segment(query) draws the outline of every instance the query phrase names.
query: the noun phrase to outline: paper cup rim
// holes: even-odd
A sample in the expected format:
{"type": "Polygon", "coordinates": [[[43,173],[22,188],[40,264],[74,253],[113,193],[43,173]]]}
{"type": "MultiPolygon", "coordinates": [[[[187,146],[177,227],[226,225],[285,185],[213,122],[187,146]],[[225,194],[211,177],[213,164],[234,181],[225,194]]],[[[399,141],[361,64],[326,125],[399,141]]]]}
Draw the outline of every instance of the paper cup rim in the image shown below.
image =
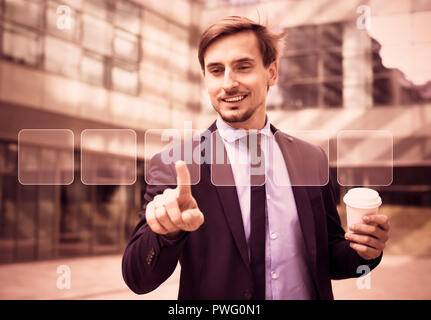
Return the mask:
{"type": "Polygon", "coordinates": [[[379,196],[375,201],[371,202],[368,204],[359,203],[359,202],[352,201],[344,196],[343,199],[344,203],[349,206],[353,208],[366,209],[374,208],[378,208],[382,203],[381,197],[379,196]]]}

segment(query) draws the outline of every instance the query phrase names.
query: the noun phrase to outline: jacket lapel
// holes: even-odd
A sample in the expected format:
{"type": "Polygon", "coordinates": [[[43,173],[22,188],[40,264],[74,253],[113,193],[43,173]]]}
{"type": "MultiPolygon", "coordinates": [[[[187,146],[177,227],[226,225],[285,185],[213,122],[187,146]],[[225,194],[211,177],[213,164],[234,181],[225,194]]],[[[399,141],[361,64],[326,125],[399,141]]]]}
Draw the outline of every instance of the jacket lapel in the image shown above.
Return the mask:
{"type": "MultiPolygon", "coordinates": [[[[231,165],[229,163],[225,164],[217,164],[214,160],[212,153],[207,159],[211,159],[212,160],[211,164],[203,163],[205,173],[210,178],[214,185],[218,195],[220,203],[237,247],[241,257],[251,275],[251,271],[248,253],[248,247],[246,241],[240,206],[231,165]],[[217,183],[216,179],[220,178],[222,177],[221,183],[217,183]]],[[[212,134],[209,140],[210,144],[214,142],[214,138],[221,139],[217,131],[216,122],[215,122],[210,126],[209,130],[212,134]]],[[[226,160],[227,157],[227,153],[224,146],[221,148],[226,160]]],[[[213,149],[207,146],[206,151],[211,152],[213,149]]]]}
{"type": "Polygon", "coordinates": [[[314,218],[309,196],[307,190],[307,186],[301,185],[301,174],[303,177],[306,173],[305,168],[301,167],[304,162],[298,149],[297,143],[295,139],[277,129],[271,125],[271,129],[280,148],[288,170],[289,177],[291,181],[294,196],[301,228],[308,253],[308,258],[314,274],[316,263],[316,239],[314,218]]]}

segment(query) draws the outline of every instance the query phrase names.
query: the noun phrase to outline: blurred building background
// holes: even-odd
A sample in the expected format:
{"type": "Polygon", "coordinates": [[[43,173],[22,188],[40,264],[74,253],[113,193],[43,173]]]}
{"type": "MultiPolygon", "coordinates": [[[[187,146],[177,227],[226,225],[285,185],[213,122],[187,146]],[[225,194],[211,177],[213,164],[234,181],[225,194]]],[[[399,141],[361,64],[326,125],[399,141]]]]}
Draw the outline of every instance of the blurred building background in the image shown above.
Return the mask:
{"type": "MultiPolygon", "coordinates": [[[[144,171],[151,155],[144,148],[145,132],[150,129],[176,128],[182,130],[186,121],[191,121],[196,130],[205,130],[216,117],[202,82],[197,53],[198,36],[211,22],[224,15],[243,15],[288,31],[287,44],[281,61],[278,85],[270,90],[268,108],[271,122],[281,130],[319,130],[329,137],[330,175],[337,181],[337,134],[342,130],[388,130],[393,136],[393,181],[387,186],[377,187],[389,214],[402,226],[419,217],[418,224],[429,221],[431,202],[431,27],[431,0],[376,0],[177,0],[173,1],[137,0],[0,0],[0,263],[6,263],[103,254],[121,253],[137,220],[145,188],[144,171]],[[73,183],[66,185],[22,185],[18,179],[18,133],[23,129],[70,129],[74,135],[73,183]],[[137,181],[127,185],[84,184],[81,180],[81,133],[86,129],[131,129],[136,132],[137,150],[137,181]],[[370,29],[364,28],[363,12],[357,9],[366,4],[371,11],[370,29]],[[70,28],[62,26],[63,20],[59,20],[65,11],[57,11],[67,5],[70,28]]],[[[29,144],[23,163],[37,170],[47,164],[59,171],[63,168],[64,146],[29,144]]],[[[361,166],[346,164],[345,179],[352,185],[366,185],[385,169],[377,156],[361,166]]],[[[101,135],[96,159],[108,159],[118,167],[134,158],[123,148],[105,148],[106,136],[101,135]]],[[[392,249],[394,253],[405,253],[406,248],[414,248],[419,253],[430,253],[431,245],[426,241],[426,246],[419,249],[413,244],[392,249]]],[[[338,185],[340,199],[348,187],[338,185]]],[[[391,147],[384,144],[382,153],[392,152],[391,147]]],[[[153,137],[153,147],[157,148],[160,137],[153,137]]],[[[427,228],[417,239],[431,231],[430,223],[427,228]]],[[[349,148],[359,147],[355,141],[350,141],[349,148]]]]}

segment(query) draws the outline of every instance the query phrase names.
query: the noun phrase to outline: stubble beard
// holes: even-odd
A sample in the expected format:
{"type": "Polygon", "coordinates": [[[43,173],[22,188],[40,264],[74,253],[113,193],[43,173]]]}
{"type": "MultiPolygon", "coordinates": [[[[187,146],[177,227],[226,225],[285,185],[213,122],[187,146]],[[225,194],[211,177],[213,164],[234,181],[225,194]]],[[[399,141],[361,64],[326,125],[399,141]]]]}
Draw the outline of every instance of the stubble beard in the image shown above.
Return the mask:
{"type": "Polygon", "coordinates": [[[241,113],[240,110],[237,110],[238,113],[232,115],[228,115],[219,109],[220,110],[216,110],[219,114],[222,119],[227,123],[234,123],[243,122],[249,120],[254,114],[257,110],[259,108],[255,107],[256,108],[248,109],[243,113],[241,113]]]}

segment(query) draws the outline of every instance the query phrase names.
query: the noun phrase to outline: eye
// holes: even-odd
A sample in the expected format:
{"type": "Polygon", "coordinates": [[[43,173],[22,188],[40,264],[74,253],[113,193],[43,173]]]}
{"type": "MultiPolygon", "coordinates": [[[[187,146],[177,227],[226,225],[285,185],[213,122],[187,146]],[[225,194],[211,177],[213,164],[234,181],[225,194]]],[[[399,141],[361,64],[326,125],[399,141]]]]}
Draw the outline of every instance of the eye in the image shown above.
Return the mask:
{"type": "Polygon", "coordinates": [[[249,69],[252,67],[249,65],[240,65],[238,69],[242,71],[244,71],[249,69]]]}
{"type": "Polygon", "coordinates": [[[223,70],[219,68],[215,68],[217,69],[211,69],[210,72],[211,73],[215,75],[220,74],[223,70]]]}

